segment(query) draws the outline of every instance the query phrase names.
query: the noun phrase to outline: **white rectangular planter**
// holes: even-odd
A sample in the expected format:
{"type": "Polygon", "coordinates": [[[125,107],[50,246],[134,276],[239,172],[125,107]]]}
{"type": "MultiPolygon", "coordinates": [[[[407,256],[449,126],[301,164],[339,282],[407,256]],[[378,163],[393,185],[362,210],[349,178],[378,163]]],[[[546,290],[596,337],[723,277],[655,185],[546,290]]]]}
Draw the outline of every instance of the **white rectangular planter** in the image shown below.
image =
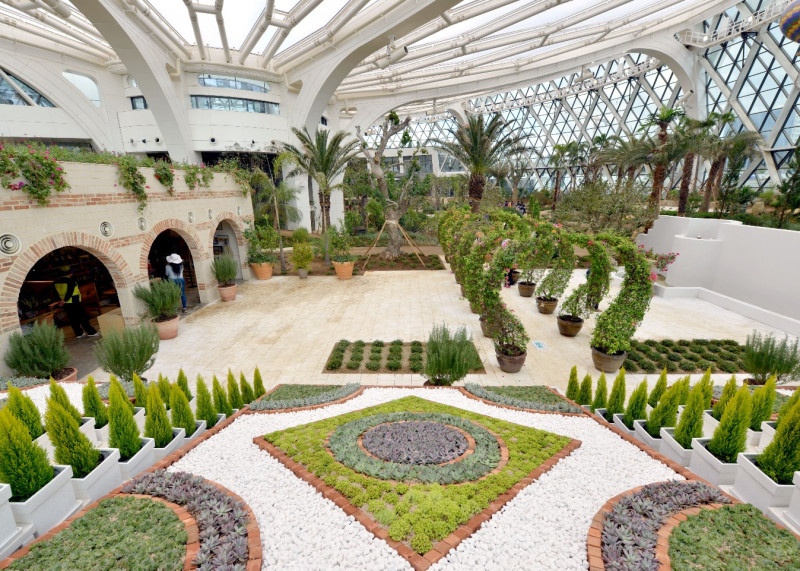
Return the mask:
{"type": "Polygon", "coordinates": [[[793,494],[788,509],[785,513],[785,516],[789,523],[795,527],[795,529],[800,530],[800,471],[796,472],[795,473],[793,478],[794,488],[793,494]]]}
{"type": "Polygon", "coordinates": [[[630,436],[635,436],[634,430],[628,429],[622,419],[624,415],[622,414],[613,414],[613,422],[614,426],[621,430],[624,433],[630,436]]]}
{"type": "Polygon", "coordinates": [[[126,461],[120,461],[119,464],[122,480],[125,481],[132,479],[140,473],[149,468],[155,463],[155,456],[154,452],[155,446],[155,441],[151,438],[141,438],[142,446],[140,450],[133,457],[126,461]]]}
{"type": "Polygon", "coordinates": [[[194,414],[196,415],[197,401],[196,396],[189,401],[189,406],[193,413],[194,414]]]}
{"type": "Polygon", "coordinates": [[[195,420],[196,429],[191,435],[185,436],[183,446],[187,445],[190,443],[206,431],[207,422],[204,420],[195,420]]]}
{"type": "Polygon", "coordinates": [[[217,426],[228,417],[223,413],[218,413],[217,416],[217,420],[214,426],[215,427],[217,426]]]}
{"type": "Polygon", "coordinates": [[[51,481],[35,494],[24,502],[9,502],[17,524],[33,524],[35,537],[41,536],[73,514],[82,505],[76,498],[70,481],[72,477],[72,466],[54,465],[55,477],[51,481]]]}
{"type": "Polygon", "coordinates": [[[100,452],[103,458],[96,468],[90,473],[83,478],[72,478],[72,484],[77,498],[94,501],[104,496],[111,491],[121,485],[122,481],[122,477],[119,466],[119,462],[120,454],[118,449],[102,448],[100,452]]]}
{"type": "Polygon", "coordinates": [[[634,434],[637,439],[655,451],[660,453],[661,443],[661,437],[655,438],[650,435],[644,427],[646,420],[634,420],[634,434]]]}
{"type": "Polygon", "coordinates": [[[606,408],[600,408],[595,410],[594,414],[599,418],[604,421],[606,421],[605,416],[605,414],[607,410],[606,408]]]}
{"type": "Polygon", "coordinates": [[[106,425],[101,428],[95,428],[95,433],[99,448],[107,445],[109,440],[109,431],[110,425],[107,421],[106,425]]]}
{"type": "Polygon", "coordinates": [[[660,429],[661,441],[661,447],[660,452],[672,460],[684,467],[689,467],[691,459],[694,450],[685,448],[679,443],[678,443],[674,436],[676,428],[672,427],[663,427],[660,429]]]}
{"type": "Polygon", "coordinates": [[[705,410],[703,416],[703,438],[711,438],[719,423],[719,421],[714,418],[712,414],[712,410],[705,410]]]}
{"type": "Polygon", "coordinates": [[[0,484],[0,562],[18,549],[32,540],[34,531],[33,525],[29,524],[18,525],[15,521],[13,513],[9,503],[11,496],[11,487],[7,484],[0,484]]]}
{"type": "Polygon", "coordinates": [[[707,443],[711,440],[710,438],[692,439],[692,446],[693,452],[689,468],[692,472],[711,483],[715,485],[732,485],[735,481],[738,470],[738,463],[724,463],[717,459],[706,447],[707,443]]]}
{"type": "Polygon", "coordinates": [[[752,504],[769,516],[769,508],[777,507],[782,508],[788,507],[795,489],[795,485],[782,485],[777,483],[764,473],[756,466],[755,461],[757,454],[739,454],[737,460],[739,467],[734,484],[733,491],[736,496],[743,501],[752,504]]]}
{"type": "Polygon", "coordinates": [[[762,431],[754,431],[750,429],[747,429],[746,449],[755,451],[759,449],[758,448],[762,435],[762,431]]]}
{"type": "Polygon", "coordinates": [[[762,422],[761,438],[758,444],[757,451],[760,453],[771,443],[775,435],[777,422],[771,421],[762,422]]]}
{"type": "Polygon", "coordinates": [[[178,449],[184,444],[185,434],[185,428],[172,428],[173,438],[167,446],[161,448],[157,447],[154,448],[155,459],[155,463],[160,461],[173,452],[178,449]]]}
{"type": "Polygon", "coordinates": [[[134,407],[134,419],[136,423],[140,433],[144,433],[145,417],[145,407],[134,407]]]}
{"type": "Polygon", "coordinates": [[[80,427],[80,432],[87,436],[90,441],[96,448],[98,442],[94,426],[95,426],[95,419],[92,417],[82,417],[82,423],[80,427]]]}
{"type": "Polygon", "coordinates": [[[54,447],[51,440],[46,432],[34,440],[34,443],[38,444],[41,448],[45,450],[49,462],[54,462],[54,447]]]}

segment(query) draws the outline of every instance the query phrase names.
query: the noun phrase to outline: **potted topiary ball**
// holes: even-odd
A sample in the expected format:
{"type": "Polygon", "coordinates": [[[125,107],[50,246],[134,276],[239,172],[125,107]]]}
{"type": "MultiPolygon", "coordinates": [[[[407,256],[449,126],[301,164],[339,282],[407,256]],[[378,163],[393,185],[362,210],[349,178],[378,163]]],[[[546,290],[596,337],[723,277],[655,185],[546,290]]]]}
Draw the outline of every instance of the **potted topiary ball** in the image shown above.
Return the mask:
{"type": "Polygon", "coordinates": [[[298,276],[302,279],[306,279],[308,276],[308,269],[313,257],[313,252],[311,244],[308,242],[295,242],[293,248],[291,255],[291,261],[298,270],[298,276]]]}
{"type": "Polygon", "coordinates": [[[179,325],[178,309],[181,299],[181,290],[179,285],[171,280],[154,280],[149,283],[149,287],[137,285],[133,292],[136,297],[145,303],[147,310],[147,314],[155,324],[158,330],[160,340],[167,340],[177,337],[179,325]]]}
{"type": "Polygon", "coordinates": [[[67,367],[70,360],[70,354],[64,343],[64,335],[55,325],[44,322],[36,322],[27,334],[13,333],[9,339],[9,347],[4,356],[5,364],[22,376],[42,378],[44,383],[51,377],[61,382],[68,382],[76,380],[77,369],[67,367]]]}
{"type": "Polygon", "coordinates": [[[218,283],[218,290],[222,301],[225,302],[233,301],[236,297],[237,285],[235,281],[237,274],[237,263],[229,254],[225,254],[216,258],[212,264],[212,270],[218,283]]]}
{"type": "Polygon", "coordinates": [[[257,226],[248,228],[244,232],[245,239],[248,241],[248,256],[247,260],[257,280],[266,280],[271,278],[273,273],[273,264],[277,259],[273,252],[277,246],[278,242],[278,238],[276,230],[270,226],[257,226]]]}

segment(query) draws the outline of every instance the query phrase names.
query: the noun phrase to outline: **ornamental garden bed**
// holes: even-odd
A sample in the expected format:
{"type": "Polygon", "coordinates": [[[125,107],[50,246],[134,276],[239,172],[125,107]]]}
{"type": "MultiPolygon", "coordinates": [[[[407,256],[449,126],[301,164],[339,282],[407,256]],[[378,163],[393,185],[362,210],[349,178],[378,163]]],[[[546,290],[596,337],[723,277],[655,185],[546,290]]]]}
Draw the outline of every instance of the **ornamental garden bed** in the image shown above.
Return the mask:
{"type": "MultiPolygon", "coordinates": [[[[424,266],[420,263],[420,261],[414,253],[404,253],[393,260],[388,260],[381,257],[379,253],[373,252],[365,271],[389,271],[412,270],[444,270],[445,268],[439,256],[437,255],[421,255],[424,266]]],[[[366,256],[360,256],[356,262],[356,264],[359,268],[363,267],[366,260],[366,256]]]]}
{"type": "MultiPolygon", "coordinates": [[[[422,373],[425,367],[426,343],[415,341],[409,343],[398,340],[387,342],[378,340],[367,343],[361,340],[352,342],[348,340],[341,340],[336,343],[327,360],[323,372],[328,373],[348,373],[363,374],[367,373],[384,374],[397,374],[422,373]]],[[[486,373],[474,344],[470,342],[472,349],[470,372],[480,374],[486,373]]]]}
{"type": "Polygon", "coordinates": [[[344,401],[354,397],[363,392],[363,388],[357,383],[342,385],[278,385],[272,390],[256,401],[250,404],[250,410],[258,412],[265,411],[281,411],[314,408],[344,401]]]}
{"type": "Polygon", "coordinates": [[[548,387],[539,385],[533,386],[482,386],[475,383],[466,383],[464,389],[467,393],[490,403],[518,409],[540,412],[555,412],[581,415],[585,414],[582,408],[569,401],[548,387]]]}
{"type": "Polygon", "coordinates": [[[254,438],[254,442],[315,487],[360,522],[378,538],[384,539],[416,568],[426,568],[475,531],[519,491],[580,445],[579,441],[414,397],[407,397],[392,402],[254,438]]]}
{"type": "Polygon", "coordinates": [[[654,340],[638,341],[632,340],[630,350],[623,366],[628,372],[656,373],[666,368],[668,373],[701,373],[710,368],[712,372],[740,373],[744,371],[743,357],[744,346],[732,340],[708,340],[704,339],[684,340],[654,340]]]}

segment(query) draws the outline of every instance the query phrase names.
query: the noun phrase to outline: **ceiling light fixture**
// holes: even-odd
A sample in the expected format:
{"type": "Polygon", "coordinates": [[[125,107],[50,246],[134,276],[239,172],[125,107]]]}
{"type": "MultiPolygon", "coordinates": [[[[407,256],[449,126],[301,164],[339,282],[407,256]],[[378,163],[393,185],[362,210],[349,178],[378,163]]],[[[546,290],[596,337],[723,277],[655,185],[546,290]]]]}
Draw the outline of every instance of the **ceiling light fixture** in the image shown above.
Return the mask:
{"type": "Polygon", "coordinates": [[[397,62],[408,54],[408,48],[405,46],[400,47],[393,50],[387,46],[387,56],[377,61],[376,62],[377,67],[381,69],[385,69],[389,66],[397,62]]]}

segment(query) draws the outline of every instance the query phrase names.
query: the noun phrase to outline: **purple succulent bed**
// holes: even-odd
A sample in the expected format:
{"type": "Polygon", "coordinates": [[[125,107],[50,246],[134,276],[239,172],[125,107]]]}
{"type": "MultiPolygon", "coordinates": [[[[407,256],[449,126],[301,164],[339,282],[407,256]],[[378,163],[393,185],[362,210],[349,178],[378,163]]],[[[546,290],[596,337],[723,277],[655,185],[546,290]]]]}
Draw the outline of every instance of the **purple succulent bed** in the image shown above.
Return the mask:
{"type": "Polygon", "coordinates": [[[464,454],[468,447],[468,442],[464,435],[455,428],[436,422],[405,421],[379,425],[366,431],[361,442],[366,450],[377,457],[390,462],[418,465],[441,464],[448,462],[464,454]]]}

